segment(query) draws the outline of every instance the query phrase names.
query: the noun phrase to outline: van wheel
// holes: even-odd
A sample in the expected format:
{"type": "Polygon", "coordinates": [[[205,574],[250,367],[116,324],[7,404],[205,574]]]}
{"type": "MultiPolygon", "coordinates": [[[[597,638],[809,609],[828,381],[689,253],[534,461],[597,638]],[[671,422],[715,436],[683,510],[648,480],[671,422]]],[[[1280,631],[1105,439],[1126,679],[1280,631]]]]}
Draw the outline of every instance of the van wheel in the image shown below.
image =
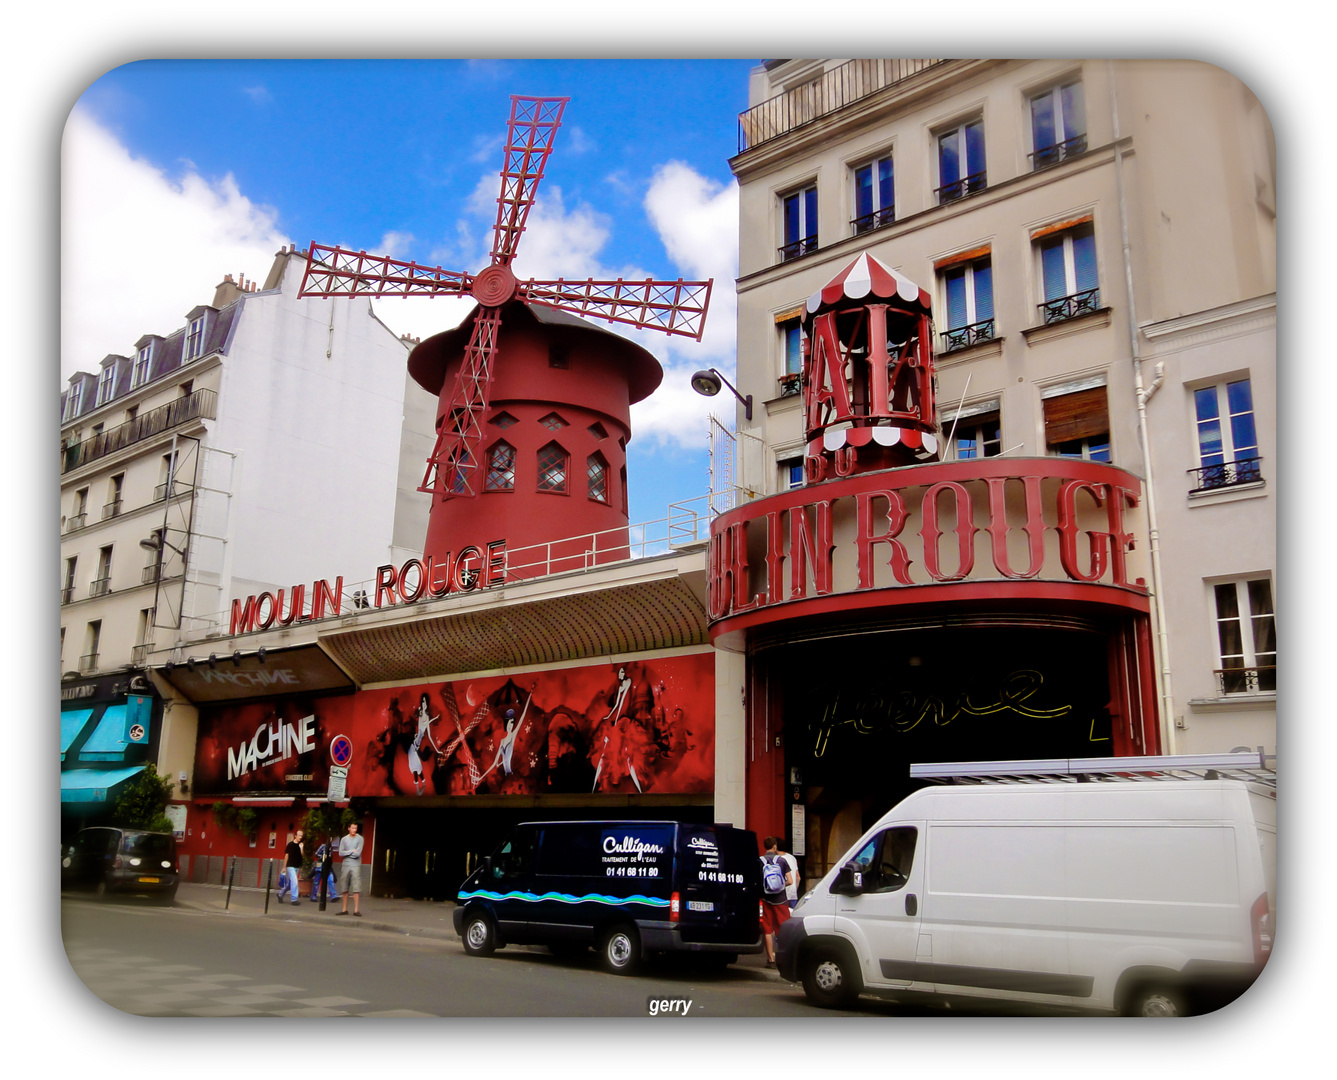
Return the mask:
{"type": "Polygon", "coordinates": [[[463,947],[468,955],[483,956],[491,954],[496,948],[495,932],[488,917],[482,913],[472,913],[466,917],[463,935],[463,947]]]}
{"type": "Polygon", "coordinates": [[[803,961],[802,978],[805,995],[811,1003],[824,1008],[847,1008],[855,1002],[859,993],[858,976],[844,956],[834,949],[825,948],[812,951],[803,961]]]}
{"type": "Polygon", "coordinates": [[[599,952],[600,962],[605,971],[613,974],[626,975],[633,973],[639,965],[641,951],[638,933],[632,926],[620,925],[612,928],[604,936],[600,944],[599,952]]]}
{"type": "Polygon", "coordinates": [[[1138,989],[1132,994],[1127,1011],[1128,1015],[1147,1017],[1175,1017],[1188,1015],[1188,1011],[1183,993],[1175,988],[1158,984],[1149,984],[1138,989]]]}

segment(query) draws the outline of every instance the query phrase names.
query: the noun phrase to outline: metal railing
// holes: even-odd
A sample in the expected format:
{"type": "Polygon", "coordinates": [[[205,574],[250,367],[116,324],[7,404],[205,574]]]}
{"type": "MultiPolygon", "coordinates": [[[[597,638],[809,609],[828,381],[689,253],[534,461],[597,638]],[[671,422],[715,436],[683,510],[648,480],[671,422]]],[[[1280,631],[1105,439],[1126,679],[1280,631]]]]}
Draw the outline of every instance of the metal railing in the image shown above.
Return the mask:
{"type": "Polygon", "coordinates": [[[1032,171],[1038,171],[1085,152],[1087,148],[1087,136],[1082,134],[1050,146],[1038,149],[1029,155],[1032,162],[1032,171]]]}
{"type": "Polygon", "coordinates": [[[137,664],[143,664],[147,659],[149,653],[154,645],[150,642],[133,646],[132,651],[132,663],[137,664]]]}
{"type": "Polygon", "coordinates": [[[1244,667],[1217,669],[1215,673],[1219,693],[1223,695],[1261,693],[1274,693],[1276,689],[1276,665],[1258,665],[1253,667],[1244,667]]]}
{"type": "Polygon", "coordinates": [[[198,419],[214,419],[216,415],[216,394],[213,390],[201,389],[139,416],[116,427],[62,448],[62,473],[68,472],[141,441],[161,434],[190,421],[198,419]]]}
{"type": "Polygon", "coordinates": [[[1038,305],[1043,326],[1061,322],[1100,310],[1099,288],[1094,288],[1067,296],[1045,301],[1038,305]]]}
{"type": "Polygon", "coordinates": [[[74,585],[66,585],[61,590],[61,604],[64,605],[71,603],[73,601],[74,585]]]}
{"type": "Polygon", "coordinates": [[[778,250],[781,262],[788,261],[817,250],[818,246],[817,234],[811,235],[781,246],[778,250]]]}
{"type": "Polygon", "coordinates": [[[98,653],[96,652],[79,657],[79,670],[81,674],[87,674],[97,670],[98,653]]]}
{"type": "Polygon", "coordinates": [[[67,533],[82,529],[87,524],[87,517],[86,513],[82,513],[70,517],[67,521],[65,530],[67,533]]]}
{"type": "Polygon", "coordinates": [[[799,394],[801,390],[801,374],[797,373],[787,373],[779,377],[780,391],[780,396],[785,397],[794,396],[799,394]]]}
{"type": "Polygon", "coordinates": [[[89,597],[97,597],[105,595],[110,592],[110,576],[93,580],[90,585],[89,597]]]}
{"type": "Polygon", "coordinates": [[[995,326],[994,319],[990,318],[979,322],[941,332],[942,348],[943,353],[966,348],[995,338],[995,326]]]}
{"type": "Polygon", "coordinates": [[[106,520],[117,516],[121,513],[123,505],[123,500],[118,498],[103,505],[101,516],[102,520],[106,520]]]}
{"type": "Polygon", "coordinates": [[[737,147],[739,154],[839,110],[883,89],[894,86],[944,61],[940,59],[881,59],[877,60],[851,60],[816,77],[809,82],[760,103],[739,114],[737,147]]]}
{"type": "Polygon", "coordinates": [[[187,486],[176,481],[167,481],[155,487],[153,502],[159,502],[182,493],[187,490],[187,486]]]}
{"type": "Polygon", "coordinates": [[[1240,457],[1231,462],[1210,465],[1188,470],[1189,475],[1196,477],[1196,486],[1191,489],[1191,493],[1195,493],[1222,489],[1261,481],[1261,456],[1240,457]]]}
{"type": "Polygon", "coordinates": [[[935,189],[939,205],[955,201],[983,190],[987,187],[987,171],[980,171],[935,189]]]}
{"type": "Polygon", "coordinates": [[[851,220],[852,235],[860,235],[891,224],[895,221],[895,210],[894,205],[876,210],[851,220]]]}

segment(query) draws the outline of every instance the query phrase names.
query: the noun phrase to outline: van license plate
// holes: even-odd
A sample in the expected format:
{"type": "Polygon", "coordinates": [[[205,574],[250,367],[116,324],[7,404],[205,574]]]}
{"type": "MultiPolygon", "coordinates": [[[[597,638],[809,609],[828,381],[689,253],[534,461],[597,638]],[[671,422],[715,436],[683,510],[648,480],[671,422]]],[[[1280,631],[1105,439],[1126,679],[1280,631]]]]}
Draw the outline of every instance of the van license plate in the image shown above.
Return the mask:
{"type": "Polygon", "coordinates": [[[695,911],[710,912],[714,910],[714,906],[713,902],[699,901],[688,901],[688,910],[695,911]]]}
{"type": "Polygon", "coordinates": [[[153,883],[155,884],[160,883],[160,878],[156,877],[141,877],[137,880],[141,883],[153,883]]]}

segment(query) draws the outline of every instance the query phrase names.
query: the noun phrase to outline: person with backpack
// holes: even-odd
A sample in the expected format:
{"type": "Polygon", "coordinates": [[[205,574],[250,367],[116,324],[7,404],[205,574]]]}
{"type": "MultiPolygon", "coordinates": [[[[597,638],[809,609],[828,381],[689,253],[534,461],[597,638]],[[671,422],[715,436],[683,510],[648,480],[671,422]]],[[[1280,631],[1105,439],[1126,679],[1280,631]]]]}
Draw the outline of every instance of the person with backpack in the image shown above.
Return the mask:
{"type": "Polygon", "coordinates": [[[787,888],[794,876],[778,853],[778,838],[766,837],[765,842],[765,852],[761,859],[763,901],[762,908],[762,928],[768,969],[776,966],[775,936],[780,926],[791,916],[787,900],[787,888]]]}

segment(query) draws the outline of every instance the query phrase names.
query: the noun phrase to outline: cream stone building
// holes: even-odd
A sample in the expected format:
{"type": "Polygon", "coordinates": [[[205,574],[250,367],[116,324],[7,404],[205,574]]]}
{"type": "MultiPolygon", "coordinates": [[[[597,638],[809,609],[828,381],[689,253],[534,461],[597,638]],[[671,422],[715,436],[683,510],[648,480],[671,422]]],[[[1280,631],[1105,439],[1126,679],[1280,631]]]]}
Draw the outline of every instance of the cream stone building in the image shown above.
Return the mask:
{"type": "Polygon", "coordinates": [[[1276,649],[1275,150],[1267,114],[1249,89],[1227,71],[1192,61],[930,60],[772,60],[753,71],[733,169],[741,188],[737,384],[753,402],[751,421],[739,407],[739,485],[747,495],[769,495],[803,483],[804,433],[799,388],[802,304],[864,251],[921,286],[933,297],[938,399],[947,458],[1066,455],[1113,463],[1139,476],[1145,485],[1138,547],[1149,554],[1162,750],[1186,754],[1275,747],[1276,649]]]}
{"type": "MultiPolygon", "coordinates": [[[[374,316],[367,301],[296,300],[305,262],[301,252],[279,251],[264,285],[225,277],[210,302],[190,310],[179,328],[142,336],[125,355],[108,355],[95,373],[76,372],[61,397],[61,601],[62,757],[67,773],[77,764],[121,765],[126,776],[147,756],[176,781],[190,772],[195,746],[194,724],[165,725],[144,665],[151,652],[216,631],[218,613],[236,595],[278,589],[309,578],[315,566],[370,568],[420,551],[426,522],[427,499],[412,492],[431,431],[433,402],[405,376],[408,346],[374,316]],[[150,714],[125,722],[142,736],[127,745],[124,731],[110,739],[109,750],[93,751],[101,715],[144,690],[150,714]]],[[[96,804],[106,777],[86,775],[88,796],[70,795],[72,803],[96,804]]]]}

